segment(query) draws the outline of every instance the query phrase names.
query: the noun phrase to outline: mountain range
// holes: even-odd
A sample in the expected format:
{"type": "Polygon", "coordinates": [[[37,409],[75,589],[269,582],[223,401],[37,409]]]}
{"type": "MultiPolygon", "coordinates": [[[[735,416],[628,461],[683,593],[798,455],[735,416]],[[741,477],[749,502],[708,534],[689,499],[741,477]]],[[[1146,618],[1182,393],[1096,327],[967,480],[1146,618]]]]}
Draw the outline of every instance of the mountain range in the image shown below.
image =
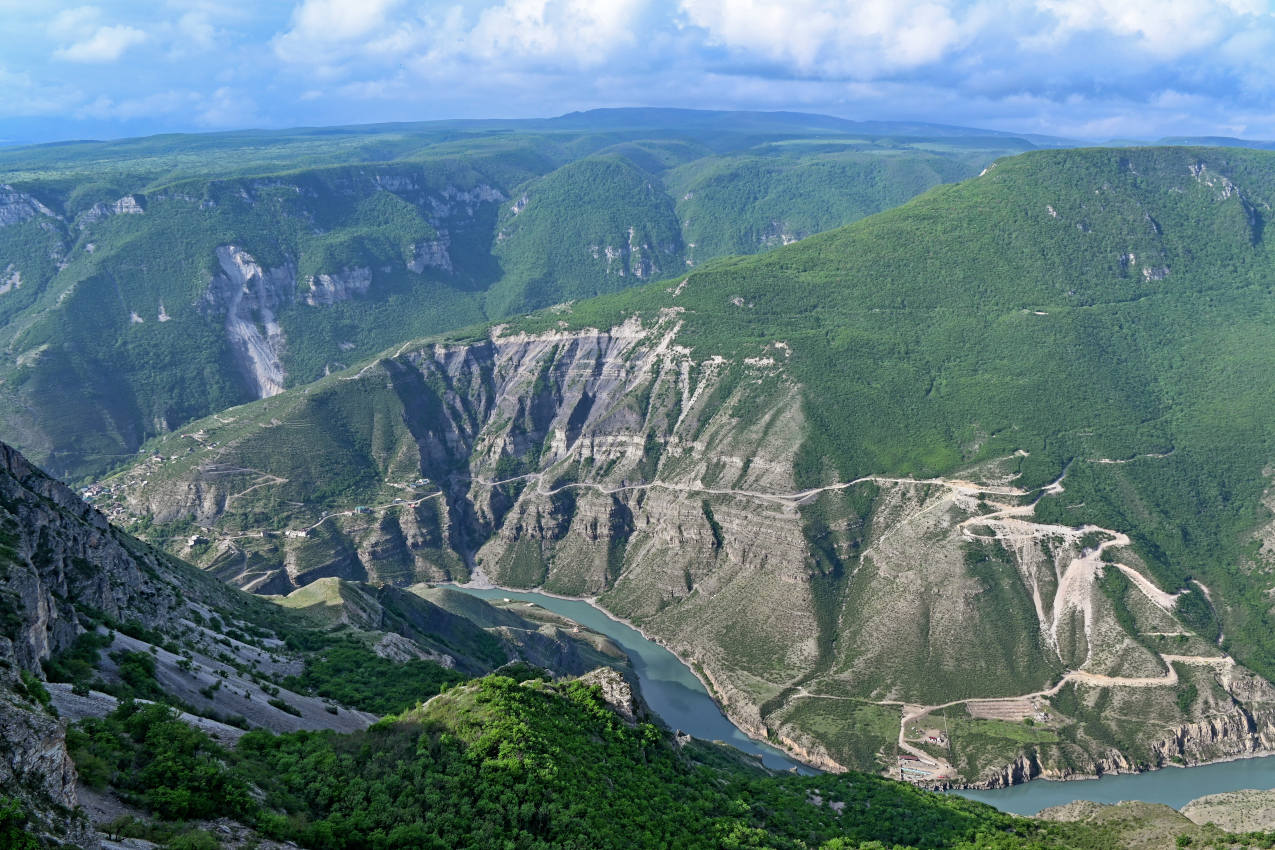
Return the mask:
{"type": "MultiPolygon", "coordinates": [[[[816,766],[897,776],[903,762],[924,761],[923,782],[989,786],[1194,763],[1269,751],[1275,736],[1275,647],[1271,619],[1272,299],[1275,265],[1264,229],[1275,194],[1275,153],[1230,146],[1063,148],[1059,142],[923,126],[851,125],[815,116],[618,110],[527,123],[409,125],[87,144],[1,151],[0,258],[10,266],[1,296],[0,434],[70,481],[116,525],[223,581],[276,601],[263,610],[323,629],[348,628],[472,678],[514,658],[567,675],[623,661],[601,635],[516,638],[565,626],[543,611],[530,624],[471,606],[437,584],[474,581],[588,598],[673,649],[703,679],[735,724],[816,766]]],[[[383,696],[371,713],[405,709],[383,696]]]]}
{"type": "Polygon", "coordinates": [[[403,592],[329,580],[272,602],[238,591],[110,526],[102,515],[0,443],[0,704],[0,843],[19,850],[56,846],[83,848],[421,848],[515,846],[860,848],[1071,848],[1269,840],[1269,794],[1219,796],[1196,801],[1181,815],[1163,806],[1065,807],[1036,820],[1005,815],[987,806],[858,772],[805,776],[775,773],[724,745],[702,742],[667,729],[644,706],[614,645],[521,604],[517,613],[454,591],[403,592]],[[548,642],[564,650],[547,668],[516,660],[548,642]],[[591,657],[605,665],[574,677],[569,667],[591,657]]]}
{"type": "Polygon", "coordinates": [[[160,137],[104,143],[70,143],[0,151],[0,394],[4,434],[56,474],[73,479],[100,474],[136,452],[142,442],[216,411],[311,381],[397,343],[675,274],[726,253],[755,253],[896,205],[938,183],[971,176],[1000,154],[1030,149],[1033,143],[1011,136],[914,125],[861,124],[798,114],[710,113],[638,110],[567,116],[548,122],[434,124],[160,137]]]}
{"type": "Polygon", "coordinates": [[[899,746],[923,747],[900,714],[956,722],[949,768],[967,781],[994,782],[1199,760],[1264,748],[1271,708],[1267,573],[1269,431],[1265,425],[1270,260],[1262,226],[1272,188],[1267,153],[1168,148],[1039,151],[1000,161],[982,176],[798,244],[470,332],[396,346],[378,359],[271,398],[218,414],[148,446],[147,458],[102,485],[107,513],[241,586],[277,594],[326,575],[391,584],[486,578],[499,584],[594,597],[698,663],[736,722],[826,766],[888,769],[899,746]],[[1052,721],[1025,734],[1021,722],[1039,714],[1052,721]]]}

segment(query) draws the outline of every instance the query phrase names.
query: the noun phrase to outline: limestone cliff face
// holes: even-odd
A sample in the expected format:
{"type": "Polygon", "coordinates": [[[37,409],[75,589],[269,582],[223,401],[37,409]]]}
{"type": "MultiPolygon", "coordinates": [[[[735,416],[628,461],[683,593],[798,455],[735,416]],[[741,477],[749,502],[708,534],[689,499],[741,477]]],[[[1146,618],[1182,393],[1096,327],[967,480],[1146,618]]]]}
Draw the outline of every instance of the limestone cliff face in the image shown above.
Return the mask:
{"type": "MultiPolygon", "coordinates": [[[[608,328],[528,334],[497,327],[483,340],[421,344],[329,381],[290,408],[291,431],[269,419],[181,462],[178,474],[150,470],[122,486],[122,518],[191,519],[209,530],[205,566],[245,588],[282,594],[328,575],[380,584],[477,580],[591,598],[642,628],[696,667],[734,722],[755,735],[777,737],[815,764],[891,771],[898,736],[880,731],[898,720],[903,707],[995,700],[990,716],[1019,720],[1044,712],[1055,726],[1089,726],[1145,716],[1138,729],[1118,729],[1120,740],[1149,742],[1232,709],[1209,697],[1184,714],[1173,701],[1179,674],[1153,646],[1187,657],[1202,695],[1214,670],[1241,668],[1178,622],[1172,595],[1157,588],[1116,532],[1038,523],[1030,494],[1017,488],[1012,458],[983,464],[949,481],[871,476],[802,490],[795,471],[806,428],[806,399],[786,368],[789,349],[780,339],[739,361],[699,357],[681,341],[681,313],[672,309],[608,328]],[[374,475],[387,483],[367,504],[305,513],[306,492],[288,479],[311,474],[306,464],[271,465],[302,427],[326,429],[329,420],[310,417],[313,410],[356,410],[338,427],[376,436],[374,475]],[[289,527],[288,534],[249,540],[241,531],[252,511],[270,511],[289,527]],[[1099,586],[1105,571],[1118,571],[1130,586],[1128,597],[1115,600],[1099,586]],[[1064,686],[1086,689],[1087,708],[1053,700],[1064,686]],[[1107,690],[1122,693],[1119,712],[1095,700],[1107,690]],[[853,711],[871,712],[876,725],[855,722],[853,711]]],[[[1077,745],[1043,745],[1006,766],[1003,749],[954,757],[963,780],[1002,784],[1053,771],[1093,772],[1164,763],[1173,757],[1111,747],[1112,734],[1085,734],[1077,745]]],[[[1216,730],[1207,744],[1183,743],[1180,758],[1197,761],[1266,746],[1265,740],[1216,730]]],[[[1237,673],[1226,693],[1253,716],[1275,706],[1275,696],[1237,673]]]]}
{"type": "Polygon", "coordinates": [[[329,274],[319,274],[306,277],[303,282],[304,295],[302,300],[310,306],[327,306],[366,294],[372,282],[372,273],[370,269],[363,267],[347,269],[329,274]]]}
{"type": "Polygon", "coordinates": [[[179,606],[175,582],[160,579],[172,569],[165,559],[113,530],[102,515],[85,504],[65,486],[43,475],[10,447],[0,443],[0,630],[0,744],[7,749],[7,757],[0,760],[0,787],[17,794],[36,818],[39,828],[85,848],[97,845],[85,823],[69,813],[76,806],[75,769],[65,749],[65,724],[47,714],[27,695],[19,673],[42,678],[40,662],[70,645],[82,630],[77,607],[152,626],[170,620],[179,606]]]}
{"type": "Polygon", "coordinates": [[[275,311],[295,298],[296,284],[295,269],[289,266],[265,270],[250,255],[234,245],[224,245],[216,250],[220,271],[213,276],[204,295],[202,305],[206,315],[219,315],[223,317],[226,334],[244,377],[258,399],[283,392],[285,375],[281,359],[285,343],[284,331],[275,318],[275,311]]]}
{"type": "Polygon", "coordinates": [[[1136,772],[1174,765],[1193,765],[1249,756],[1270,754],[1275,748],[1275,709],[1266,708],[1254,712],[1240,705],[1232,710],[1164,730],[1165,736],[1148,742],[1149,761],[1136,761],[1128,754],[1112,748],[1087,761],[1064,767],[1047,758],[1043,764],[1035,752],[1020,755],[1008,764],[990,771],[965,787],[1002,788],[1040,778],[1057,780],[1084,779],[1112,774],[1136,772]]]}
{"type": "Polygon", "coordinates": [[[159,579],[172,569],[163,558],[112,529],[104,516],[81,501],[69,488],[44,475],[10,447],[0,443],[0,525],[11,542],[0,549],[6,568],[0,584],[0,596],[11,615],[4,625],[17,662],[24,670],[38,670],[39,662],[70,645],[81,630],[77,622],[75,604],[84,605],[120,620],[136,619],[147,626],[166,621],[178,607],[174,583],[159,579]]]}
{"type": "MultiPolygon", "coordinates": [[[[1153,719],[1157,711],[1155,698],[1144,698],[1142,702],[1148,715],[1144,741],[1140,746],[1124,750],[1109,746],[1095,747],[1086,752],[1046,745],[1019,756],[1010,763],[984,770],[969,787],[999,788],[1028,781],[1038,777],[1059,780],[1090,778],[1115,773],[1130,773],[1176,765],[1191,765],[1271,753],[1275,748],[1275,687],[1255,675],[1236,666],[1228,665],[1213,678],[1218,693],[1198,708],[1196,717],[1185,722],[1161,724],[1153,719]]],[[[1129,700],[1128,705],[1135,706],[1137,701],[1129,700]]]]}
{"type": "Polygon", "coordinates": [[[31,816],[35,831],[77,847],[92,848],[100,846],[87,821],[71,813],[78,804],[76,791],[77,773],[66,748],[65,723],[49,715],[33,700],[26,696],[26,689],[18,676],[20,669],[11,641],[0,637],[0,744],[4,757],[0,759],[0,787],[6,795],[16,797],[31,816]]]}
{"type": "Polygon", "coordinates": [[[79,215],[76,220],[76,225],[79,229],[83,230],[105,218],[117,215],[139,215],[145,212],[144,206],[136,195],[127,195],[111,203],[97,203],[79,215]]]}
{"type": "Polygon", "coordinates": [[[266,398],[283,392],[286,376],[283,359],[286,348],[286,333],[277,317],[281,308],[299,302],[314,307],[328,306],[366,294],[373,281],[372,270],[362,267],[350,268],[335,272],[307,276],[298,284],[296,270],[290,261],[273,268],[263,268],[251,254],[234,245],[222,245],[215,250],[219,271],[212,276],[201,299],[200,308],[205,317],[222,321],[236,361],[255,398],[266,398]]]}
{"type": "Polygon", "coordinates": [[[56,214],[33,196],[28,193],[15,190],[10,186],[0,183],[0,227],[11,226],[41,216],[52,218],[57,218],[56,214]]]}
{"type": "Polygon", "coordinates": [[[1236,706],[1233,711],[1184,724],[1171,730],[1169,735],[1153,743],[1152,748],[1161,765],[1176,761],[1184,763],[1199,763],[1226,758],[1270,752],[1275,746],[1275,709],[1269,708],[1252,711],[1243,706],[1236,706]]]}

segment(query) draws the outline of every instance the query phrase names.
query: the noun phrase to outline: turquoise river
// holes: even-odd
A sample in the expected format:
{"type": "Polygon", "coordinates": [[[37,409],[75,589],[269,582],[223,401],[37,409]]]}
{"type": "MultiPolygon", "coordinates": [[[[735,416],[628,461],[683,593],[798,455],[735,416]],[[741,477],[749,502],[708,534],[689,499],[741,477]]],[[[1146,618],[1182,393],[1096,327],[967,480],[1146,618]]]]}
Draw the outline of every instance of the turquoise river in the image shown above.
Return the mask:
{"type": "MultiPolygon", "coordinates": [[[[748,737],[726,718],[700,681],[676,655],[590,603],[533,592],[459,586],[452,587],[485,599],[510,599],[531,602],[608,636],[629,655],[646,703],[671,727],[705,740],[719,740],[760,757],[769,768],[809,770],[774,747],[748,737]]],[[[1172,767],[1145,773],[1108,776],[1100,779],[1060,782],[1039,780],[1006,789],[954,792],[1017,814],[1034,814],[1042,809],[1084,799],[1106,803],[1134,800],[1167,804],[1176,808],[1203,795],[1250,788],[1275,789],[1275,757],[1264,757],[1185,768],[1172,767]]]]}

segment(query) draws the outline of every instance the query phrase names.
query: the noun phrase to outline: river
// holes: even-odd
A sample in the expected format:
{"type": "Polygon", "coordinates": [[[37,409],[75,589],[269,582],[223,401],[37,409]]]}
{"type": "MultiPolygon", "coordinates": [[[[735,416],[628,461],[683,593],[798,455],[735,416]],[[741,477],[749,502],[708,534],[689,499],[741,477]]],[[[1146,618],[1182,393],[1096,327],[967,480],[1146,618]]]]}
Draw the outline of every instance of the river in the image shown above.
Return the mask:
{"type": "Polygon", "coordinates": [[[1005,789],[953,792],[1015,814],[1036,814],[1042,809],[1066,804],[1078,800],[1112,803],[1134,800],[1165,804],[1177,809],[1200,796],[1244,789],[1275,789],[1275,757],[1267,756],[1183,768],[1169,767],[1149,772],[1106,776],[1092,780],[1062,781],[1037,780],[1005,789]]]}
{"type": "Polygon", "coordinates": [[[729,721],[692,671],[672,652],[643,636],[639,631],[611,617],[590,603],[529,592],[500,589],[482,589],[456,585],[448,586],[483,599],[512,599],[531,602],[609,637],[628,654],[637,677],[643,698],[653,711],[669,726],[701,739],[722,741],[740,750],[761,756],[764,764],[773,769],[798,769],[806,774],[814,772],[776,748],[750,738],[729,721]]]}
{"type": "MultiPolygon", "coordinates": [[[[590,603],[532,592],[449,585],[455,589],[486,599],[513,599],[531,602],[611,638],[630,656],[645,702],[671,727],[705,740],[720,740],[746,752],[761,755],[764,764],[775,769],[797,768],[804,773],[816,772],[773,747],[748,737],[726,718],[698,678],[676,655],[590,603]]],[[[951,792],[989,804],[1007,812],[1031,815],[1042,809],[1081,800],[1111,803],[1133,800],[1165,804],[1177,808],[1203,795],[1245,789],[1275,789],[1275,757],[1261,757],[1186,768],[1172,767],[1145,773],[1108,776],[1097,780],[1061,781],[1038,780],[1006,789],[951,792]]]]}

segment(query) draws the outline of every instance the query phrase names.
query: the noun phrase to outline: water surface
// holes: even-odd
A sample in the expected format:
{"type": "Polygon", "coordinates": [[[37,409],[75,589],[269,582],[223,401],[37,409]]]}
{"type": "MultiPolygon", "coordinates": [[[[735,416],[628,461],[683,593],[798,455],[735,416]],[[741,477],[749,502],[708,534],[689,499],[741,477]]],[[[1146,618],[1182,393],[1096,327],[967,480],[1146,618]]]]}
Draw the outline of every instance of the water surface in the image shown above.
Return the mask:
{"type": "Polygon", "coordinates": [[[637,676],[642,695],[648,705],[669,726],[701,739],[722,741],[743,751],[761,756],[764,764],[773,769],[797,768],[804,773],[814,773],[812,769],[793,760],[776,748],[750,738],[727,719],[702,683],[680,659],[666,648],[646,638],[635,629],[611,617],[587,602],[560,598],[533,592],[498,589],[483,589],[451,585],[455,589],[485,599],[511,599],[531,602],[609,637],[627,653],[637,676]]]}
{"type": "MultiPolygon", "coordinates": [[[[752,739],[727,719],[696,676],[675,654],[587,602],[556,597],[529,591],[475,588],[452,585],[455,589],[486,599],[511,599],[531,602],[611,638],[630,656],[645,701],[669,726],[705,740],[720,740],[744,751],[760,755],[768,767],[779,769],[797,768],[804,773],[816,773],[770,745],[752,739]]],[[[1015,814],[1035,814],[1043,809],[1079,800],[1112,803],[1135,800],[1166,804],[1177,809],[1200,796],[1228,791],[1275,788],[1275,757],[1264,757],[1186,768],[1167,768],[1145,773],[1108,776],[1100,779],[1061,782],[1038,780],[1006,789],[953,792],[1015,814]]]]}
{"type": "Polygon", "coordinates": [[[1087,800],[1102,803],[1115,803],[1135,800],[1163,804],[1178,808],[1201,796],[1229,791],[1275,788],[1275,757],[1268,756],[1183,768],[1169,767],[1144,773],[1112,775],[1092,780],[1066,781],[1037,780],[1005,789],[951,792],[995,806],[1005,812],[1032,815],[1045,808],[1062,805],[1078,800],[1087,800]]]}

